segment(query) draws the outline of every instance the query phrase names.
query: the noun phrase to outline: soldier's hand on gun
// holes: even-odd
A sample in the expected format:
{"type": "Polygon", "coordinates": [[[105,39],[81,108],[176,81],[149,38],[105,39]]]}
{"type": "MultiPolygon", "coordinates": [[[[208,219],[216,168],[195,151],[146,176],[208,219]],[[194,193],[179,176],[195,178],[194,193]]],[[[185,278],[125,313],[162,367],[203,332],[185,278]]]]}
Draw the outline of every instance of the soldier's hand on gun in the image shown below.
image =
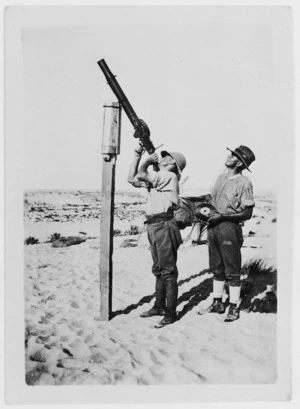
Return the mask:
{"type": "Polygon", "coordinates": [[[145,149],[142,144],[141,141],[139,141],[135,149],[134,150],[135,154],[137,157],[141,157],[145,152],[145,149]]]}
{"type": "Polygon", "coordinates": [[[154,152],[154,153],[150,155],[148,159],[150,164],[156,164],[160,162],[160,158],[157,152],[154,152]]]}

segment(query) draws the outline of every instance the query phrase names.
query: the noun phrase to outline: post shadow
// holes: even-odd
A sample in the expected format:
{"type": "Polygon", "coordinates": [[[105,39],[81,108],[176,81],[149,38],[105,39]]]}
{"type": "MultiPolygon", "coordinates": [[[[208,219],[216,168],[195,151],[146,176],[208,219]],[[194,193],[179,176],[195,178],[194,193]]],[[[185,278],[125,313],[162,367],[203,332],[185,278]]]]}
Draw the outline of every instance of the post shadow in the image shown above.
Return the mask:
{"type": "MultiPolygon", "coordinates": [[[[277,297],[276,293],[277,285],[277,270],[270,267],[265,267],[263,260],[255,260],[242,267],[241,273],[247,275],[247,279],[242,281],[240,310],[247,312],[277,313],[277,297]],[[263,298],[255,298],[259,295],[266,291],[269,286],[269,291],[265,294],[263,298]]],[[[201,302],[207,299],[211,294],[213,290],[213,275],[209,269],[205,269],[198,273],[178,282],[179,287],[188,282],[210,272],[211,276],[207,278],[197,285],[182,294],[178,299],[177,306],[186,302],[182,310],[178,312],[177,319],[179,320],[201,302]]],[[[155,297],[155,293],[142,297],[137,303],[130,305],[122,310],[113,311],[110,318],[124,314],[128,314],[144,304],[150,303],[155,297]]],[[[225,306],[229,305],[229,296],[225,301],[225,306]]],[[[228,286],[226,286],[228,291],[228,286]]]]}

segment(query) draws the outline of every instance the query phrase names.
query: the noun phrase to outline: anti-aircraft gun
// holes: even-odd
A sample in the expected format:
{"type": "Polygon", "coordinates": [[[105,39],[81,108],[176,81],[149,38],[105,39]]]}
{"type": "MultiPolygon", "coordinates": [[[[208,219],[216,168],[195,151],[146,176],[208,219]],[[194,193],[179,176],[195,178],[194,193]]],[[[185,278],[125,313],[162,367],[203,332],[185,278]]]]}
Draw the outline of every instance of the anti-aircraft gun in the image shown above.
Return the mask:
{"type": "Polygon", "coordinates": [[[147,125],[143,120],[138,117],[118,82],[115,75],[113,75],[109,68],[104,59],[100,59],[97,63],[101,69],[106,79],[108,84],[117,98],[120,104],[124,110],[128,118],[132,124],[135,130],[134,137],[139,138],[143,146],[149,154],[153,154],[155,152],[155,148],[150,138],[150,131],[147,125]]]}

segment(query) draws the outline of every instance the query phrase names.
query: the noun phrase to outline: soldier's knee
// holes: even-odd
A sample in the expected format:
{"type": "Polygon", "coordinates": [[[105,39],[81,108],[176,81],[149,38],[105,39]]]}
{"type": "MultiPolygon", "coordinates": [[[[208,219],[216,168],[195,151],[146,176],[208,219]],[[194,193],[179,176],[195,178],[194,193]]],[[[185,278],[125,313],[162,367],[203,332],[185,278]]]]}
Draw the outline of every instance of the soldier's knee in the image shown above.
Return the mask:
{"type": "Polygon", "coordinates": [[[178,273],[178,272],[163,271],[161,275],[162,279],[167,283],[172,283],[177,281],[178,273]]]}

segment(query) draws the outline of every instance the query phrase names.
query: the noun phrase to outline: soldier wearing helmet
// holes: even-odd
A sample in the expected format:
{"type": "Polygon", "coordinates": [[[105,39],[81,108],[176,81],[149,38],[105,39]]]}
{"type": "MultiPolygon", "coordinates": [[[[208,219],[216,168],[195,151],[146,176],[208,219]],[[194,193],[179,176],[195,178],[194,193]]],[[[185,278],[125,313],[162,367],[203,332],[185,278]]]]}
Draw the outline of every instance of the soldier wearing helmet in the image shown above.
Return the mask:
{"type": "Polygon", "coordinates": [[[212,305],[206,310],[210,313],[216,313],[223,314],[226,308],[222,300],[226,280],[229,285],[229,310],[225,322],[233,321],[239,318],[239,307],[241,284],[240,280],[241,264],[241,249],[243,242],[242,226],[246,220],[251,218],[254,205],[253,188],[250,179],[241,174],[244,169],[250,170],[249,166],[255,160],[255,156],[252,151],[247,147],[242,145],[234,150],[227,148],[230,152],[225,162],[227,171],[219,176],[211,193],[211,203],[216,210],[208,220],[208,236],[209,258],[210,269],[214,272],[213,289],[214,299],[212,305]]]}
{"type": "Polygon", "coordinates": [[[156,298],[154,306],[149,310],[142,313],[140,317],[145,318],[156,316],[161,316],[165,317],[154,328],[160,328],[173,323],[176,321],[176,312],[178,293],[178,286],[177,251],[182,241],[179,229],[174,217],[174,210],[178,208],[179,190],[179,181],[181,177],[181,173],[187,164],[185,158],[181,153],[164,151],[161,152],[161,158],[155,153],[146,158],[140,166],[141,157],[144,151],[140,144],[134,151],[134,159],[131,166],[128,177],[128,182],[137,187],[147,187],[148,195],[146,206],[146,219],[148,239],[150,244],[151,253],[153,262],[152,271],[156,278],[155,287],[156,298]],[[157,171],[150,171],[149,167],[153,164],[157,171]]]}

